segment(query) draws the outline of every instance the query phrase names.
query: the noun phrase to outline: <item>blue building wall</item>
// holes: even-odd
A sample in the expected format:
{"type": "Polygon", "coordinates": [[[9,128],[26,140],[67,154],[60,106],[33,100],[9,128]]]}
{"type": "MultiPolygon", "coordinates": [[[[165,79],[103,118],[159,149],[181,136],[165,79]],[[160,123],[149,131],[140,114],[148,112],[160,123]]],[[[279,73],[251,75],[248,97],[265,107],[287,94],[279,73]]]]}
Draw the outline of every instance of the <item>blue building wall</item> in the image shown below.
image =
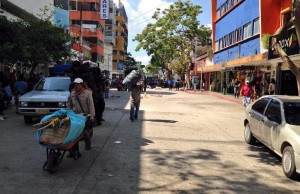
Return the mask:
{"type": "MultiPolygon", "coordinates": [[[[215,39],[216,41],[234,31],[239,28],[243,28],[244,25],[250,22],[252,23],[251,28],[253,28],[253,21],[259,17],[259,0],[246,0],[239,5],[233,10],[228,13],[216,23],[215,39]]],[[[260,37],[256,35],[256,36],[246,39],[248,40],[243,40],[220,51],[214,54],[214,64],[218,64],[234,60],[240,57],[241,58],[255,55],[260,53],[260,37]]],[[[225,0],[217,0],[217,9],[224,3],[227,1],[225,0]]],[[[251,29],[251,30],[253,34],[253,29],[251,29]]]]}
{"type": "Polygon", "coordinates": [[[252,56],[256,55],[260,53],[260,40],[258,35],[257,38],[249,39],[247,41],[240,43],[225,49],[219,52],[214,54],[214,63],[217,64],[223,63],[234,60],[240,58],[246,57],[248,56],[252,56]]]}

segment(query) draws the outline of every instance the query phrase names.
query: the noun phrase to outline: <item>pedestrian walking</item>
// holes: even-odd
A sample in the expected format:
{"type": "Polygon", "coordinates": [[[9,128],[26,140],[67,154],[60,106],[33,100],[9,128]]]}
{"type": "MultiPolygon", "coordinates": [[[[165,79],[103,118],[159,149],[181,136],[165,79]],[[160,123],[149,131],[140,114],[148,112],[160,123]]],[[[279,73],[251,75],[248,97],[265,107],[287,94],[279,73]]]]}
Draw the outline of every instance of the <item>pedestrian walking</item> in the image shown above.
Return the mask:
{"type": "Polygon", "coordinates": [[[246,84],[243,85],[240,91],[240,96],[242,96],[243,105],[246,107],[249,103],[250,104],[251,101],[252,89],[251,89],[249,81],[247,79],[246,84]]]}
{"type": "Polygon", "coordinates": [[[188,81],[184,80],[183,85],[183,91],[186,92],[187,86],[187,82],[188,81]]]}
{"type": "Polygon", "coordinates": [[[131,121],[133,121],[138,118],[138,114],[140,106],[141,95],[142,89],[142,84],[140,80],[139,82],[132,87],[131,100],[130,118],[131,121]]]}
{"type": "Polygon", "coordinates": [[[27,92],[27,83],[25,81],[24,75],[22,74],[20,74],[15,85],[15,99],[16,109],[16,113],[18,113],[18,101],[19,97],[27,92]]]}
{"type": "Polygon", "coordinates": [[[102,121],[106,121],[103,118],[103,114],[105,107],[104,93],[106,89],[106,85],[105,83],[106,79],[100,71],[99,69],[98,76],[96,79],[96,84],[98,95],[97,94],[98,98],[96,100],[95,105],[95,109],[97,125],[102,125],[102,121]]]}
{"type": "MultiPolygon", "coordinates": [[[[83,80],[80,78],[76,78],[73,83],[73,88],[69,97],[67,107],[72,110],[76,113],[79,114],[84,113],[82,114],[90,115],[90,126],[93,126],[94,123],[95,113],[93,98],[93,96],[92,92],[85,88],[84,85],[83,80]]],[[[87,131],[84,136],[85,144],[85,150],[89,150],[91,146],[90,136],[89,131],[87,131]]]]}
{"type": "Polygon", "coordinates": [[[269,95],[274,95],[275,93],[276,83],[274,78],[272,78],[270,83],[269,86],[269,90],[268,88],[269,95]]]}
{"type": "Polygon", "coordinates": [[[239,93],[240,85],[240,81],[236,78],[235,77],[233,84],[234,90],[234,94],[235,98],[239,98],[239,93]]]}
{"type": "Polygon", "coordinates": [[[180,85],[180,80],[178,78],[177,81],[175,83],[176,91],[179,91],[180,85]]]}
{"type": "Polygon", "coordinates": [[[225,95],[226,94],[227,84],[225,80],[222,82],[223,94],[225,95]]]}
{"type": "Polygon", "coordinates": [[[107,79],[104,75],[103,80],[104,78],[105,88],[104,95],[105,93],[105,98],[108,98],[109,96],[109,91],[111,84],[111,82],[109,78],[107,76],[107,79]]]}

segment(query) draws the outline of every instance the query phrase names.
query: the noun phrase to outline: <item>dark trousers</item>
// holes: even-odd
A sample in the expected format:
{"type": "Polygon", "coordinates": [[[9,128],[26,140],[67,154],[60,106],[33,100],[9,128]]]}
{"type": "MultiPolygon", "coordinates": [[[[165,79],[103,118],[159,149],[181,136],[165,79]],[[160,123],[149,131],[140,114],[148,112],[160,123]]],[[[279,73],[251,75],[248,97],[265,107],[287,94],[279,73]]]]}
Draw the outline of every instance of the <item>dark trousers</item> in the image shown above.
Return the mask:
{"type": "Polygon", "coordinates": [[[103,114],[105,107],[105,103],[104,99],[98,99],[95,104],[95,112],[97,123],[98,124],[100,124],[102,119],[103,119],[103,114]]]}
{"type": "Polygon", "coordinates": [[[4,108],[5,108],[4,103],[4,99],[0,97],[0,115],[3,114],[4,108]]]}

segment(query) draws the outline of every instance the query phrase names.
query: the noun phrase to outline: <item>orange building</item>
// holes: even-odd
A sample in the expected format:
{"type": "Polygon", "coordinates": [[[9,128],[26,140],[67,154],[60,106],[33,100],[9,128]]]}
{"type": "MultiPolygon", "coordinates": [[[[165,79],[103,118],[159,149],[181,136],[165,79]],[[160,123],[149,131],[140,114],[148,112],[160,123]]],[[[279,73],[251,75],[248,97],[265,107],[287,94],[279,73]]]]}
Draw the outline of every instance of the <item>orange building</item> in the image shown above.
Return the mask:
{"type": "Polygon", "coordinates": [[[69,14],[70,18],[70,34],[73,38],[72,43],[72,49],[77,51],[81,53],[80,60],[90,60],[94,62],[100,61],[104,61],[104,30],[105,22],[100,17],[100,5],[99,0],[70,0],[69,14]]]}

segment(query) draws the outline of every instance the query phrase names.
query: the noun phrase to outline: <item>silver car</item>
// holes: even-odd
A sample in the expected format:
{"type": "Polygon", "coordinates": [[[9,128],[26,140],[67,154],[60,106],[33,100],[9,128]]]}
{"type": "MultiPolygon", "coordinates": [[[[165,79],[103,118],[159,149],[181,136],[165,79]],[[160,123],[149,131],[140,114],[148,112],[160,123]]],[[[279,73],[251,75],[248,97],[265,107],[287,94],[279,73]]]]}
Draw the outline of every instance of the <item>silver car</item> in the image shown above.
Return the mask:
{"type": "Polygon", "coordinates": [[[40,117],[50,113],[52,113],[62,108],[66,108],[69,95],[70,95],[69,88],[71,82],[69,77],[48,77],[40,79],[33,89],[33,90],[23,95],[19,98],[18,107],[18,113],[24,115],[24,119],[25,123],[31,123],[33,117],[40,117]]]}
{"type": "Polygon", "coordinates": [[[258,140],[275,152],[277,154],[282,157],[282,167],[285,174],[288,178],[295,178],[300,172],[300,98],[297,96],[282,96],[278,95],[276,96],[265,96],[260,98],[246,108],[246,117],[244,121],[245,130],[244,131],[244,137],[247,144],[254,144],[258,140]]]}

